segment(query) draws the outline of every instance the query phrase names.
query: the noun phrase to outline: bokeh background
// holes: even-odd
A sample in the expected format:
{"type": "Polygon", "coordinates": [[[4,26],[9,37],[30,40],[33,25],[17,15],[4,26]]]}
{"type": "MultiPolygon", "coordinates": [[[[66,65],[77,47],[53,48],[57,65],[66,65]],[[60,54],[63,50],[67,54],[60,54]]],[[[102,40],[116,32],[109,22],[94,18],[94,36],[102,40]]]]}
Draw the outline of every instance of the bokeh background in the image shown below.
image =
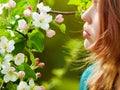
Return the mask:
{"type": "MultiPolygon", "coordinates": [[[[57,35],[52,38],[45,38],[45,51],[44,49],[43,53],[35,53],[36,56],[39,56],[41,61],[45,62],[46,65],[45,66],[43,70],[41,71],[43,76],[39,80],[38,82],[42,82],[47,88],[49,90],[78,90],[80,77],[82,72],[83,72],[84,68],[79,69],[84,63],[80,62],[87,56],[87,52],[84,49],[83,45],[83,41],[82,30],[84,22],[81,19],[81,12],[79,12],[75,15],[76,14],[70,15],[63,15],[64,19],[64,22],[66,26],[66,30],[65,34],[60,31],[58,27],[53,26],[53,27],[51,28],[55,30],[57,35]]],[[[43,2],[47,5],[49,5],[52,9],[52,10],[65,12],[72,11],[78,11],[78,6],[74,5],[68,5],[68,2],[71,0],[44,0],[43,2]]],[[[55,15],[54,13],[53,16],[55,15]]],[[[88,1],[90,0],[86,0],[88,1]]]]}

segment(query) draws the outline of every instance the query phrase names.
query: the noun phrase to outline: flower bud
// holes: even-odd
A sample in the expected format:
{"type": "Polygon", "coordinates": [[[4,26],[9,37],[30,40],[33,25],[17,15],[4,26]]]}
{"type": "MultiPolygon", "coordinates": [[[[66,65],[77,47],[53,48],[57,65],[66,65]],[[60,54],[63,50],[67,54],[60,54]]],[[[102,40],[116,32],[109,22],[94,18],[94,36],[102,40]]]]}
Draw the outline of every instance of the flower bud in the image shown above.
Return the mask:
{"type": "Polygon", "coordinates": [[[46,65],[44,64],[46,63],[42,62],[38,64],[40,65],[39,66],[42,68],[46,65]]]}
{"type": "Polygon", "coordinates": [[[40,72],[38,73],[36,73],[37,78],[41,77],[42,75],[40,72]]]}
{"type": "Polygon", "coordinates": [[[61,23],[64,21],[63,15],[62,14],[58,14],[55,19],[56,22],[61,23]]]}
{"type": "Polygon", "coordinates": [[[10,9],[16,7],[16,2],[14,0],[10,0],[7,4],[6,7],[10,9]]]}
{"type": "Polygon", "coordinates": [[[36,86],[35,85],[34,90],[46,90],[44,86],[36,86]]]}
{"type": "Polygon", "coordinates": [[[19,71],[18,73],[18,77],[21,78],[23,78],[25,76],[25,72],[23,71],[19,71]]]}
{"type": "Polygon", "coordinates": [[[35,58],[36,64],[37,67],[39,65],[39,61],[40,59],[39,58],[35,58]]]}
{"type": "Polygon", "coordinates": [[[30,9],[28,10],[32,11],[32,7],[30,6],[28,6],[27,9],[30,9]]]}
{"type": "Polygon", "coordinates": [[[46,90],[44,86],[40,86],[41,89],[39,90],[46,90]]]}
{"type": "Polygon", "coordinates": [[[27,9],[25,11],[24,9],[24,13],[23,11],[25,17],[30,17],[31,15],[31,10],[27,9]]]}
{"type": "Polygon", "coordinates": [[[46,36],[50,38],[54,36],[56,34],[54,30],[47,30],[46,32],[46,36]]]}
{"type": "Polygon", "coordinates": [[[27,30],[29,28],[25,20],[23,19],[22,19],[18,21],[18,25],[19,29],[23,30],[27,30]]]}

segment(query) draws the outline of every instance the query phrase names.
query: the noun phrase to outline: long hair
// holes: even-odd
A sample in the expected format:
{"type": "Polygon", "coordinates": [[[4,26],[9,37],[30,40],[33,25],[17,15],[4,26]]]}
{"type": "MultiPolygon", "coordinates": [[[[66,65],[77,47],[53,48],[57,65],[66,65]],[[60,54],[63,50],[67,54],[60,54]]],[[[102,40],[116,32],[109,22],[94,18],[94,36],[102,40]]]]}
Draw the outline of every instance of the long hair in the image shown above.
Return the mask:
{"type": "Polygon", "coordinates": [[[88,84],[89,90],[112,90],[112,88],[116,88],[116,90],[119,85],[120,81],[120,0],[98,0],[98,8],[99,16],[100,26],[100,30],[99,35],[94,45],[91,49],[94,53],[94,60],[98,61],[99,63],[94,68],[94,72],[92,76],[89,80],[88,84]],[[119,79],[119,83],[118,82],[119,79]]]}

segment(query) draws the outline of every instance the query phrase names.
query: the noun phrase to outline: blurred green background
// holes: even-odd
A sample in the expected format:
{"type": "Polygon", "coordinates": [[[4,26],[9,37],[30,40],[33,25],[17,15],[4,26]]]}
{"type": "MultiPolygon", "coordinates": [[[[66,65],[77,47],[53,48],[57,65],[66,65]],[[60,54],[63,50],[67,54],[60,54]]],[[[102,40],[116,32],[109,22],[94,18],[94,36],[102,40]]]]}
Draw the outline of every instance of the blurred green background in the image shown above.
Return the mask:
{"type": "MultiPolygon", "coordinates": [[[[45,66],[43,70],[41,71],[43,75],[41,79],[38,80],[39,83],[39,81],[42,82],[46,86],[48,90],[78,90],[79,84],[80,76],[83,71],[83,69],[77,69],[84,63],[77,62],[83,59],[86,55],[87,52],[84,49],[83,45],[82,28],[84,23],[81,19],[81,16],[79,12],[78,15],[63,15],[64,19],[65,19],[64,22],[66,26],[66,33],[64,34],[57,28],[59,27],[52,26],[52,29],[55,30],[57,35],[56,35],[52,38],[45,38],[45,49],[43,53],[35,53],[36,56],[39,56],[41,61],[45,62],[46,65],[45,66]]],[[[45,4],[50,6],[52,9],[53,10],[65,12],[72,11],[77,11],[77,6],[73,5],[68,5],[69,0],[44,0],[44,2],[45,4]]],[[[54,13],[53,16],[55,15],[54,13]]]]}
{"type": "MultiPolygon", "coordinates": [[[[90,4],[91,3],[87,3],[92,1],[89,0],[38,0],[44,2],[44,6],[45,5],[51,6],[52,10],[64,12],[69,12],[76,11],[76,13],[71,15],[63,15],[64,19],[64,22],[63,22],[66,26],[66,32],[64,33],[61,32],[59,28],[51,23],[50,28],[51,26],[51,29],[55,30],[56,34],[55,36],[51,38],[45,37],[44,44],[45,44],[45,48],[43,52],[41,53],[34,53],[35,55],[35,57],[39,57],[40,58],[40,62],[45,62],[45,67],[42,69],[37,70],[40,71],[42,73],[42,77],[36,80],[36,82],[46,87],[46,90],[78,90],[80,77],[82,72],[83,72],[84,68],[80,69],[80,67],[85,63],[83,62],[82,62],[87,55],[88,52],[86,52],[83,46],[83,42],[84,40],[82,34],[82,30],[84,22],[81,19],[81,15],[90,4]],[[69,6],[68,4],[69,2],[69,6]]],[[[22,0],[24,1],[20,0],[15,0],[20,3],[19,4],[15,10],[13,14],[15,14],[15,12],[17,12],[21,14],[23,14],[24,13],[20,13],[24,9],[20,9],[20,7],[25,8],[25,5],[22,3],[25,3],[28,1],[33,4],[33,9],[35,8],[34,5],[37,5],[34,3],[37,3],[37,0],[22,0]],[[17,11],[15,11],[18,10],[19,8],[19,10],[19,12],[17,11]]],[[[53,18],[54,19],[57,14],[49,13],[52,14],[53,18]]],[[[0,2],[3,2],[3,0],[0,0],[0,2]]],[[[46,32],[42,31],[40,31],[44,33],[46,32]]],[[[9,0],[4,0],[7,1],[9,0]]]]}

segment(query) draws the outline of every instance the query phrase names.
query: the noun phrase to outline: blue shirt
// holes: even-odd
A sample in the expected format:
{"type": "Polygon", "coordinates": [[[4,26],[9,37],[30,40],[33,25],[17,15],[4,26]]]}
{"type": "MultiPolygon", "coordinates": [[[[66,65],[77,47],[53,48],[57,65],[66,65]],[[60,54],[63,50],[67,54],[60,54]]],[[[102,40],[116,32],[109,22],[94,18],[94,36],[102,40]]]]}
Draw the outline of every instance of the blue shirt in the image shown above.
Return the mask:
{"type": "Polygon", "coordinates": [[[94,64],[90,66],[83,72],[83,73],[80,80],[79,90],[88,90],[88,81],[92,74],[92,69],[94,65],[94,64]]]}

